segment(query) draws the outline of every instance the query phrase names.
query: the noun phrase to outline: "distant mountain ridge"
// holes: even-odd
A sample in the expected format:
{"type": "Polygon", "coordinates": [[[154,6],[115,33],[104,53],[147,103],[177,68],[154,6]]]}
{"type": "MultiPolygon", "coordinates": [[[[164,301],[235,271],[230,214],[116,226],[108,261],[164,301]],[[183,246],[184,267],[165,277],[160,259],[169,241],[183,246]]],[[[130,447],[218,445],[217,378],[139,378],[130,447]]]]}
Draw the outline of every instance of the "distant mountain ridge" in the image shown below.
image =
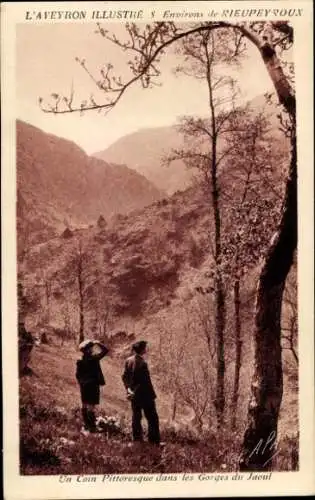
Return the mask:
{"type": "Polygon", "coordinates": [[[94,153],[94,156],[105,161],[127,165],[150,180],[158,188],[165,191],[170,195],[179,190],[185,190],[191,185],[192,177],[192,172],[187,169],[182,161],[175,161],[169,167],[161,165],[164,156],[171,153],[172,149],[181,149],[184,144],[182,135],[177,131],[176,126],[143,129],[127,135],[119,139],[105,150],[94,153]]]}
{"type": "Polygon", "coordinates": [[[135,209],[141,208],[161,198],[163,194],[143,176],[123,165],[112,165],[94,157],[90,157],[78,146],[74,143],[43,131],[25,122],[18,120],[16,125],[17,129],[17,211],[19,228],[31,233],[37,242],[44,239],[68,225],[78,225],[94,223],[101,214],[106,219],[117,213],[125,214],[135,209]]]}
{"type": "MultiPolygon", "coordinates": [[[[187,169],[183,161],[179,160],[174,161],[169,167],[163,165],[163,158],[171,153],[173,149],[183,149],[185,146],[185,141],[183,136],[179,131],[177,125],[142,129],[122,137],[109,146],[107,149],[94,153],[94,156],[110,163],[126,164],[130,168],[145,176],[150,181],[159,189],[166,191],[170,196],[178,190],[182,191],[190,187],[196,174],[193,170],[187,169]]],[[[258,115],[265,107],[273,134],[277,133],[279,122],[277,115],[279,111],[275,104],[268,104],[264,95],[259,95],[250,101],[248,104],[253,113],[258,115]]]]}

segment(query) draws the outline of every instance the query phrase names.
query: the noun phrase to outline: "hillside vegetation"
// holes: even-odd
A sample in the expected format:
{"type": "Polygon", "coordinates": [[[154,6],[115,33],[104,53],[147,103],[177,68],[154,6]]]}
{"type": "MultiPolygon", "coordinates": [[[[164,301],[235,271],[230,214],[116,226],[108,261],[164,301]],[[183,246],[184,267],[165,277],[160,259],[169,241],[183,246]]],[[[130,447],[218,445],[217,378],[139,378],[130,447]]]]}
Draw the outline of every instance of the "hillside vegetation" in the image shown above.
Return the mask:
{"type": "Polygon", "coordinates": [[[161,192],[143,176],[125,166],[119,165],[113,165],[89,156],[73,142],[48,134],[33,126],[18,120],[17,125],[17,198],[18,234],[21,245],[42,241],[57,234],[68,226],[81,226],[96,222],[100,214],[107,218],[117,213],[126,213],[136,208],[144,207],[162,196],[161,192]]]}
{"type": "MultiPolygon", "coordinates": [[[[202,326],[209,311],[208,296],[198,292],[208,284],[207,271],[211,265],[209,254],[209,212],[201,190],[192,188],[127,216],[121,216],[107,224],[73,232],[66,239],[63,235],[32,247],[25,259],[24,291],[33,307],[27,317],[27,326],[35,334],[46,330],[50,344],[36,347],[31,364],[34,375],[21,381],[22,399],[25,403],[25,427],[22,469],[25,473],[128,472],[220,471],[235,470],[246,415],[252,359],[252,313],[254,305],[257,270],[248,275],[242,295],[242,314],[243,358],[240,382],[240,400],[236,433],[227,430],[225,438],[217,435],[213,405],[213,394],[205,392],[206,384],[213,385],[215,378],[214,366],[209,365],[207,380],[201,368],[207,357],[206,341],[202,326]],[[75,263],[80,243],[84,251],[84,311],[86,336],[102,337],[111,350],[103,365],[107,383],[102,396],[100,414],[116,417],[123,432],[118,435],[99,435],[88,438],[80,435],[81,422],[79,394],[74,374],[75,361],[78,357],[77,334],[79,327],[79,302],[75,263]],[[142,464],[142,449],[135,455],[128,450],[127,443],[130,439],[130,412],[121,380],[122,363],[130,351],[130,344],[136,338],[147,338],[150,348],[149,359],[152,375],[158,394],[158,405],[163,436],[168,442],[165,452],[156,454],[153,450],[149,460],[142,464]],[[201,397],[209,397],[209,407],[201,428],[198,422],[199,403],[180,397],[176,400],[176,413],[174,419],[174,360],[179,365],[182,388],[188,396],[200,391],[201,397]],[[38,449],[55,457],[44,469],[37,458],[38,449]],[[30,438],[26,431],[32,418],[39,419],[38,433],[30,438]],[[48,312],[46,290],[48,283],[50,292],[48,312]],[[191,374],[198,378],[197,387],[192,383],[191,374]],[[40,426],[45,427],[45,442],[40,426]],[[29,402],[30,392],[36,403],[29,402]],[[95,439],[98,452],[95,456],[95,439]]],[[[298,424],[297,403],[297,367],[290,351],[284,351],[285,388],[280,423],[281,452],[276,467],[283,469],[296,467],[296,444],[298,424]]],[[[227,338],[227,400],[230,401],[234,363],[234,326],[232,306],[230,302],[228,313],[227,338]]],[[[285,306],[284,315],[289,317],[289,309],[285,306]]]]}

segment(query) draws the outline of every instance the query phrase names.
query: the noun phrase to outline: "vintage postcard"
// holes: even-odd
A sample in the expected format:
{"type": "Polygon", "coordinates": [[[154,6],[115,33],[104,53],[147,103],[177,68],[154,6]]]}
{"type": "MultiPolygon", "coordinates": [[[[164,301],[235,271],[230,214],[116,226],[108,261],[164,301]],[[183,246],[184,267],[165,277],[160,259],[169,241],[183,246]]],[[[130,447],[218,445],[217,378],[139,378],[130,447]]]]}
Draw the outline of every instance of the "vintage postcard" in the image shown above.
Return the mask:
{"type": "Polygon", "coordinates": [[[314,219],[312,2],[308,0],[251,1],[159,2],[2,2],[1,7],[2,151],[2,331],[4,415],[4,484],[6,500],[253,496],[287,496],[314,494],[314,219]]]}

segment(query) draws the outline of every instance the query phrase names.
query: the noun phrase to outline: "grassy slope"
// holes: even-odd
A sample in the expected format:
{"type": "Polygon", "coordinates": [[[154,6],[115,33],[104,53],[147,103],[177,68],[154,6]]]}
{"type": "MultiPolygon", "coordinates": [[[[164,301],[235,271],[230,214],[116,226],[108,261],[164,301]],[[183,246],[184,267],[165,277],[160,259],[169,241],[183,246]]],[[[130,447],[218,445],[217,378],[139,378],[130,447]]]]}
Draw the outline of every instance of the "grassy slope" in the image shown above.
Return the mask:
{"type": "MultiPolygon", "coordinates": [[[[214,470],[224,458],[213,451],[213,442],[201,444],[185,438],[185,444],[179,436],[176,440],[169,432],[167,448],[161,452],[147,444],[136,452],[128,448],[130,421],[129,409],[120,378],[121,372],[121,362],[108,358],[102,363],[107,384],[102,393],[99,415],[119,415],[122,434],[117,436],[110,436],[103,434],[85,436],[80,433],[81,423],[79,390],[74,377],[75,361],[78,355],[73,346],[67,346],[60,350],[55,346],[42,346],[36,348],[32,358],[33,375],[23,377],[20,384],[21,406],[21,474],[64,474],[126,472],[179,472],[192,470],[214,470]]],[[[158,406],[162,427],[166,400],[159,399],[158,406]]]]}
{"type": "MultiPolygon", "coordinates": [[[[167,442],[166,448],[161,451],[147,445],[134,450],[127,447],[127,442],[130,438],[130,413],[120,378],[123,359],[107,357],[102,364],[107,383],[102,392],[99,413],[103,415],[116,415],[120,421],[121,435],[101,434],[85,436],[80,433],[81,421],[79,391],[74,375],[77,352],[73,346],[68,344],[61,348],[56,345],[42,345],[35,348],[31,363],[34,375],[22,377],[20,384],[21,409],[21,474],[73,474],[145,472],[183,472],[212,471],[223,472],[232,471],[237,468],[238,452],[242,436],[238,433],[225,433],[219,439],[214,432],[204,435],[200,441],[186,432],[173,432],[167,427],[168,405],[167,397],[158,390],[159,397],[158,402],[163,437],[167,442]]],[[[294,438],[281,437],[276,465],[280,469],[289,469],[296,466],[296,442],[294,438]]],[[[286,428],[292,430],[296,412],[296,391],[292,392],[294,382],[290,381],[290,387],[286,387],[284,402],[285,408],[281,416],[280,428],[284,437],[286,428]]]]}
{"type": "MultiPolygon", "coordinates": [[[[80,407],[80,398],[78,386],[75,377],[76,361],[80,356],[77,350],[70,344],[65,344],[61,347],[54,345],[42,345],[35,348],[33,355],[31,364],[34,374],[32,381],[33,391],[37,392],[39,397],[39,401],[47,401],[48,404],[55,400],[68,411],[76,407],[80,407]]],[[[127,409],[124,397],[123,386],[120,391],[111,392],[113,387],[118,388],[120,383],[117,363],[108,357],[102,363],[106,380],[106,386],[102,391],[102,409],[109,411],[127,409]],[[105,403],[105,394],[106,396],[106,406],[105,403]]]]}

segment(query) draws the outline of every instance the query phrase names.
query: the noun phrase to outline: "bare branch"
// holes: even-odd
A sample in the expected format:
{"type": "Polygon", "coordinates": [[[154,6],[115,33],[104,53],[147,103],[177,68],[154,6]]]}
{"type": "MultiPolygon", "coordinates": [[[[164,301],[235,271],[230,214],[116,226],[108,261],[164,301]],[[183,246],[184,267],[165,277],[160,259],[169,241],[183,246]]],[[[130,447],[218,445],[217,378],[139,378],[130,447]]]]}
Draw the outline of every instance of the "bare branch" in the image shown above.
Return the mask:
{"type": "Polygon", "coordinates": [[[203,23],[195,28],[180,32],[174,23],[155,23],[151,26],[147,25],[141,33],[139,29],[134,23],[125,25],[130,38],[129,42],[120,42],[115,35],[109,35],[107,31],[102,28],[98,25],[99,33],[109,41],[115,44],[124,50],[133,52],[135,55],[134,61],[129,61],[129,66],[134,76],[124,83],[119,78],[115,80],[105,73],[103,81],[97,80],[85,66],[85,61],[81,60],[80,64],[100,90],[108,94],[109,100],[101,104],[95,102],[82,102],[80,106],[73,106],[73,100],[70,96],[65,98],[55,99],[53,103],[44,104],[42,98],[39,99],[39,104],[42,110],[47,113],[69,113],[96,110],[104,110],[108,112],[119,102],[121,98],[130,86],[139,81],[144,88],[149,88],[152,84],[154,77],[159,76],[159,71],[155,65],[159,60],[159,56],[163,54],[165,49],[174,43],[195,34],[204,35],[204,43],[207,43],[209,34],[214,30],[225,28],[232,28],[251,41],[262,52],[265,43],[254,31],[242,24],[235,24],[221,21],[215,22],[203,23]],[[65,107],[61,108],[60,104],[65,104],[65,107]]]}

